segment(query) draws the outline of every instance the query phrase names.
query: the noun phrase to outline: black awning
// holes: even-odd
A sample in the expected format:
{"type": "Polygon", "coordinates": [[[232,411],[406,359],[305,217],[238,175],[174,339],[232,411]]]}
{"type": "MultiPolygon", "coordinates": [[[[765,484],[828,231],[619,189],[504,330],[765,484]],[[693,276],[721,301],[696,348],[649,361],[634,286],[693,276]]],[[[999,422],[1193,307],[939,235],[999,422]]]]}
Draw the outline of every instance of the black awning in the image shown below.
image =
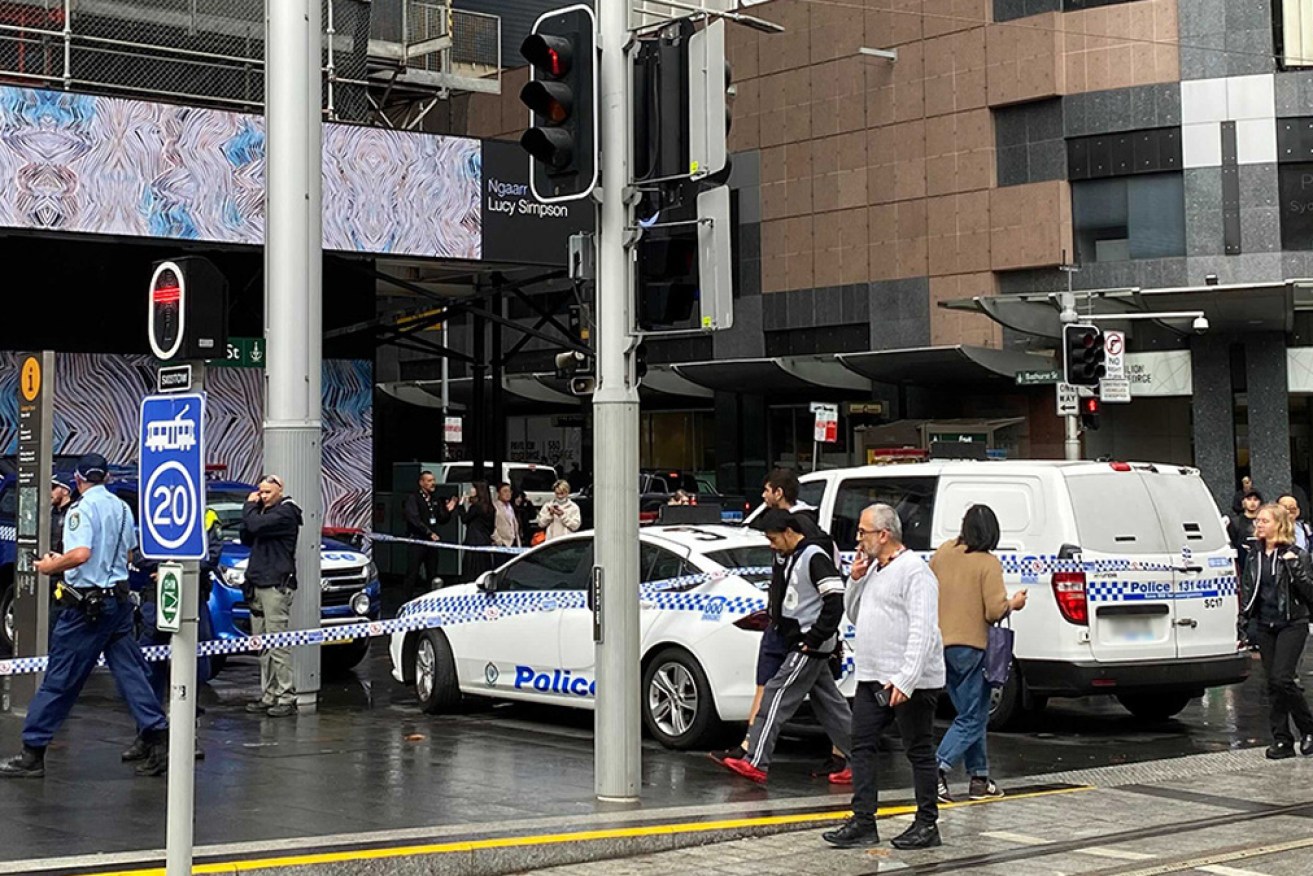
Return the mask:
{"type": "Polygon", "coordinates": [[[842,354],[836,356],[837,360],[853,371],[876,382],[897,384],[902,383],[928,385],[1004,380],[1013,381],[1017,372],[1028,370],[1046,370],[1054,367],[1053,361],[1046,357],[1022,352],[984,347],[962,345],[842,354]]]}

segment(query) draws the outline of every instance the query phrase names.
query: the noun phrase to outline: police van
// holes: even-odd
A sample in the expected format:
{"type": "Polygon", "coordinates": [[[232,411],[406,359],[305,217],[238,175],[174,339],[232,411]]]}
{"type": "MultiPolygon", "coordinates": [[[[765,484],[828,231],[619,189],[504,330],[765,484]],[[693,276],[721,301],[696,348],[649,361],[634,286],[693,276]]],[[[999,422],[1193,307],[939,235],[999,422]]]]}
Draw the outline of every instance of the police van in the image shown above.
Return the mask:
{"type": "Polygon", "coordinates": [[[822,471],[801,476],[801,499],[819,510],[820,521],[842,551],[852,556],[861,510],[876,502],[892,505],[900,516],[906,545],[928,557],[941,543],[957,537],[965,510],[976,502],[992,507],[1001,525],[1000,558],[1009,595],[1026,587],[1029,604],[1009,619],[1016,633],[1014,673],[992,704],[990,726],[996,729],[1011,725],[1028,712],[1042,709],[1049,698],[1112,694],[1135,716],[1157,721],[1173,716],[1207,688],[1240,682],[1247,676],[1248,656],[1236,649],[1237,588],[1233,555],[1217,508],[1197,470],[1176,465],[1115,462],[1018,461],[946,461],[822,471]]]}

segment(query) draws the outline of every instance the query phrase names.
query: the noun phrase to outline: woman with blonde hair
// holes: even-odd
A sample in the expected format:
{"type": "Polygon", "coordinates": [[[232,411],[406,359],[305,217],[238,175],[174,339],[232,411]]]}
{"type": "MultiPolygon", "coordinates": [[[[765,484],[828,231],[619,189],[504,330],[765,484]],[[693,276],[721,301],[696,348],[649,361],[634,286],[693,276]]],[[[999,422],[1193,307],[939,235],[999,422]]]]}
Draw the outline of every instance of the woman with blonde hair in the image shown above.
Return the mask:
{"type": "Polygon", "coordinates": [[[1308,553],[1295,545],[1293,522],[1288,512],[1280,504],[1267,504],[1260,507],[1254,522],[1255,549],[1250,551],[1240,579],[1239,639],[1251,638],[1257,644],[1266,676],[1273,744],[1266,749],[1266,758],[1277,760],[1294,757],[1294,739],[1290,727],[1292,720],[1300,736],[1300,754],[1313,754],[1313,713],[1296,681],[1297,668],[1308,636],[1309,606],[1313,604],[1313,564],[1308,553]]]}
{"type": "Polygon", "coordinates": [[[581,527],[581,513],[579,507],[570,497],[570,486],[567,480],[557,480],[553,488],[554,496],[552,500],[544,504],[538,514],[536,523],[545,533],[544,541],[548,541],[576,531],[581,527]]]}

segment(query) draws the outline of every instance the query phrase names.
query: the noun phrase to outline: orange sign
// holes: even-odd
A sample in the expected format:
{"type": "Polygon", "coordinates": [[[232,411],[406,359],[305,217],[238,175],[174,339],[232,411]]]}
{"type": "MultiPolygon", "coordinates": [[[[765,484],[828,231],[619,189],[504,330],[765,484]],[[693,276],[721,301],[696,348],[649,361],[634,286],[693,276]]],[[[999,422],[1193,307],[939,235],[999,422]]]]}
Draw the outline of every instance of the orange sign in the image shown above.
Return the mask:
{"type": "Polygon", "coordinates": [[[37,398],[41,387],[41,369],[39,361],[36,357],[28,357],[24,362],[21,369],[20,390],[25,401],[32,402],[37,398]]]}

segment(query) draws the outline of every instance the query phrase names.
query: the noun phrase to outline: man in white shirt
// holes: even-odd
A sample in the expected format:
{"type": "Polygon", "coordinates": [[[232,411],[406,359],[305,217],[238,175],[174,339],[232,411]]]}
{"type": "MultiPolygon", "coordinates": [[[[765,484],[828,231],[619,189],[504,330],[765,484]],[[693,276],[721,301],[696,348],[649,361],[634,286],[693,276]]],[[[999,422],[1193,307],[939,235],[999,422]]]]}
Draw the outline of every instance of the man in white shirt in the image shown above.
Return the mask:
{"type": "Polygon", "coordinates": [[[902,525],[893,507],[877,503],[863,510],[857,531],[858,549],[845,599],[848,617],[856,626],[856,673],[858,685],[852,708],[853,816],[841,827],[822,836],[830,844],[844,848],[873,845],[879,842],[875,816],[878,806],[877,742],[890,722],[898,725],[913,772],[917,810],[915,822],[891,843],[897,849],[922,849],[942,845],[937,826],[937,770],[933,725],[935,706],[946,679],[938,617],[938,582],[923,559],[902,544],[902,525]]]}

